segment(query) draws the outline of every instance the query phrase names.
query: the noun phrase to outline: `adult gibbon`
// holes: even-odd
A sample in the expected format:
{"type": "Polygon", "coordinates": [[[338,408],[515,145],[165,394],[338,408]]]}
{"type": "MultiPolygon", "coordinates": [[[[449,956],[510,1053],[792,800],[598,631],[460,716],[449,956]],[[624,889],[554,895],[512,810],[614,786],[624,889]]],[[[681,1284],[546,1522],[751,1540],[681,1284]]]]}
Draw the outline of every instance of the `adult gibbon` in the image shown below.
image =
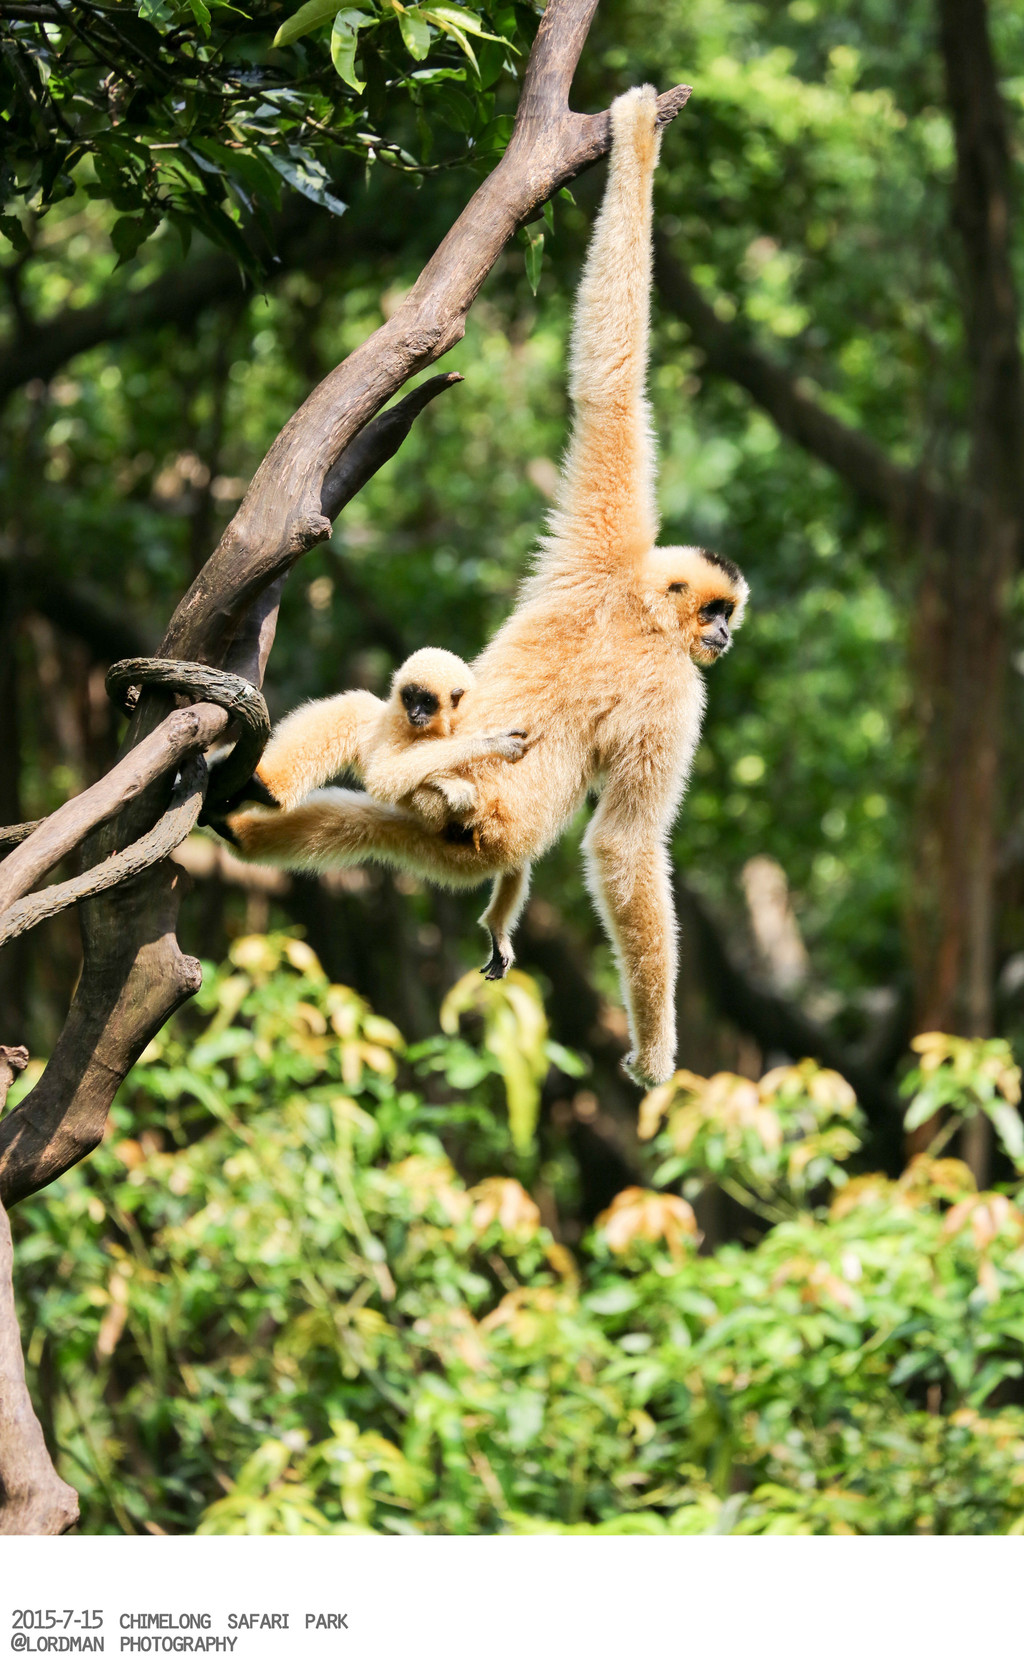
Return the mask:
{"type": "MultiPolygon", "coordinates": [[[[654,90],[646,85],[617,98],[612,110],[613,141],[608,182],[580,285],[572,339],[570,385],[575,420],[549,530],[515,610],[474,665],[475,690],[460,725],[460,737],[510,727],[542,736],[514,767],[493,756],[472,763],[481,799],[471,841],[432,831],[410,811],[349,790],[320,790],[283,813],[241,813],[229,821],[246,856],[292,868],[317,868],[376,860],[450,886],[471,886],[492,875],[507,881],[505,907],[515,919],[530,862],[551,846],[592,787],[601,796],[584,841],[588,883],[616,949],[633,1038],[625,1069],[642,1086],[665,1080],[674,1068],[676,945],[666,840],[686,784],[700,729],[706,691],[698,666],[713,663],[728,647],[745,605],[748,587],[735,565],[696,547],[657,547],[654,451],[645,388],[649,325],[652,179],[659,147],[654,90]]],[[[508,915],[491,916],[508,933],[508,915]]]]}

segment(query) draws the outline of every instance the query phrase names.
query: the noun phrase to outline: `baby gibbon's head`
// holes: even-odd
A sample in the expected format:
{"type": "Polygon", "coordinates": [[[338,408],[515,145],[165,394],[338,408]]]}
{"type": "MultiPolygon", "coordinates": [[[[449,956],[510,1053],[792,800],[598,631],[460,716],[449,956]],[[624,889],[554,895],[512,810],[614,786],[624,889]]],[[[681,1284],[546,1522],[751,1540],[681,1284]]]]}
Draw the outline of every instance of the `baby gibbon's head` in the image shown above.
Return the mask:
{"type": "Polygon", "coordinates": [[[733,632],[742,621],[749,592],[748,584],[737,566],[725,557],[695,547],[654,548],[645,566],[644,579],[646,603],[666,632],[678,629],[691,659],[701,665],[710,665],[730,648],[733,632]]]}
{"type": "Polygon", "coordinates": [[[454,653],[432,647],[418,650],[396,670],[392,683],[391,700],[395,711],[419,737],[450,736],[454,726],[456,711],[466,691],[473,687],[474,677],[468,665],[454,653]]]}

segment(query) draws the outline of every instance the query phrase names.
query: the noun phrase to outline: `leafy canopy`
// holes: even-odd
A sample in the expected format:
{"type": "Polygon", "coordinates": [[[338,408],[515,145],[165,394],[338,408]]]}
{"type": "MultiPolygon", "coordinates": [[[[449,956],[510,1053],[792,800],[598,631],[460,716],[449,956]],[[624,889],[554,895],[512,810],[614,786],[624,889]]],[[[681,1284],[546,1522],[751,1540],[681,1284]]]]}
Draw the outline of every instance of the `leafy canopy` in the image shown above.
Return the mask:
{"type": "Polygon", "coordinates": [[[162,0],[76,5],[44,1],[6,20],[0,7],[0,231],[23,252],[28,246],[26,213],[35,218],[82,186],[90,196],[110,201],[120,215],[111,234],[120,260],[128,260],[166,218],[175,225],[185,245],[198,230],[255,274],[274,254],[273,215],[288,188],[338,215],[346,208],[334,184],[346,154],[413,172],[467,158],[490,166],[507,141],[511,117],[496,110],[495,83],[523,63],[538,10],[530,4],[405,6],[397,0],[363,0],[344,8],[314,0],[293,14],[277,0],[244,10],[221,0],[162,0]],[[457,136],[433,163],[439,128],[457,136]]]}

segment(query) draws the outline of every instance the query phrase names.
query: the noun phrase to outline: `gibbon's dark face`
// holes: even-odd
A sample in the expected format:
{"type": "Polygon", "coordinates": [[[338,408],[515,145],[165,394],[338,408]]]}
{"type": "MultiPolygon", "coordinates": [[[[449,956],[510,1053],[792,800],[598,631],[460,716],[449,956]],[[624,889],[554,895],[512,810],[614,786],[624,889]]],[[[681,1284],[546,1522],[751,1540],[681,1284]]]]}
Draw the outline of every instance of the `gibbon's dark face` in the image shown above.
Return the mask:
{"type": "Polygon", "coordinates": [[[464,688],[458,687],[440,695],[429,687],[409,682],[400,688],[399,696],[409,722],[414,728],[421,730],[435,723],[444,703],[454,711],[464,695],[464,688]]]}
{"type": "Polygon", "coordinates": [[[660,548],[655,551],[649,567],[649,579],[660,577],[659,586],[669,604],[688,653],[693,661],[703,666],[711,665],[730,648],[734,629],[741,621],[748,593],[747,583],[736,565],[719,555],[696,548],[660,548]]]}
{"type": "Polygon", "coordinates": [[[691,655],[700,662],[709,663],[716,661],[729,647],[732,641],[730,622],[736,607],[734,598],[720,596],[709,600],[699,609],[694,641],[691,647],[691,655]]]}
{"type": "Polygon", "coordinates": [[[440,710],[440,701],[436,693],[429,688],[415,684],[405,684],[400,691],[400,698],[410,724],[418,728],[425,727],[433,722],[440,710]]]}

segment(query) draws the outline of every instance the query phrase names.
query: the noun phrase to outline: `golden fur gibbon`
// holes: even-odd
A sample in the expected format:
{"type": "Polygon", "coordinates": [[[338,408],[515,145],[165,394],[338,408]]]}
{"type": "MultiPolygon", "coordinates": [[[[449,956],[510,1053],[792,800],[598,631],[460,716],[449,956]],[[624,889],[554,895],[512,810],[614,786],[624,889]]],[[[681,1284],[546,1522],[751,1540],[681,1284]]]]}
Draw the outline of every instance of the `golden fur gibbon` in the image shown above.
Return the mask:
{"type": "Polygon", "coordinates": [[[629,1013],[632,1048],[625,1067],[646,1086],[667,1079],[674,1067],[676,950],[667,838],[687,781],[701,723],[706,689],[698,666],[713,662],[728,648],[747,601],[747,585],[735,565],[696,547],[657,547],[653,443],[645,391],[651,276],[651,193],[659,145],[654,91],[642,86],[615,100],[609,179],[581,281],[574,320],[570,378],[574,423],[554,512],[535,567],[512,614],[474,665],[475,689],[460,721],[460,736],[486,732],[499,723],[543,736],[514,767],[493,756],[472,763],[480,798],[471,842],[431,832],[410,811],[353,791],[327,790],[310,795],[285,813],[244,813],[230,821],[247,856],[297,869],[377,860],[451,886],[471,886],[490,876],[524,878],[529,863],[553,843],[593,787],[601,796],[584,841],[588,884],[614,943],[629,1013]]]}
{"type": "MultiPolygon", "coordinates": [[[[479,837],[478,813],[490,823],[499,806],[493,777],[474,781],[473,765],[484,757],[496,757],[507,763],[519,761],[531,742],[523,730],[460,737],[455,733],[465,698],[474,689],[475,677],[467,663],[450,651],[428,647],[413,654],[395,672],[387,702],[362,689],[305,704],[286,717],[275,730],[258,767],[257,777],[280,807],[289,808],[331,778],[346,770],[356,773],[374,799],[413,811],[428,829],[471,844],[479,837]]],[[[499,874],[489,906],[480,920],[491,938],[491,958],[482,970],[488,978],[503,978],[514,960],[510,937],[528,890],[529,868],[499,874]]]]}

